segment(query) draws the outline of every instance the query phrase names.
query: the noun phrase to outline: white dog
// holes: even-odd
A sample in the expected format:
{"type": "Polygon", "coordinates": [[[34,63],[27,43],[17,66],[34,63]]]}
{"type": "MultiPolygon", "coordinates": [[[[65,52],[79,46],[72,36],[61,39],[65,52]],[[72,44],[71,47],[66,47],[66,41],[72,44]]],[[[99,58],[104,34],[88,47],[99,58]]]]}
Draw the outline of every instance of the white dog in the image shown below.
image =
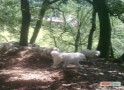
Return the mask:
{"type": "Polygon", "coordinates": [[[96,65],[94,61],[94,59],[98,57],[99,55],[100,57],[100,51],[96,50],[92,50],[84,49],[86,50],[82,50],[81,53],[83,53],[86,57],[87,58],[91,59],[93,64],[96,65]]]}
{"type": "Polygon", "coordinates": [[[52,51],[51,54],[53,58],[53,62],[54,62],[52,66],[52,67],[56,66],[61,62],[63,61],[64,63],[63,67],[66,68],[68,64],[72,63],[76,65],[81,69],[83,69],[83,67],[79,64],[79,60],[80,62],[81,60],[86,59],[84,54],[80,53],[60,53],[57,51],[52,51]]]}

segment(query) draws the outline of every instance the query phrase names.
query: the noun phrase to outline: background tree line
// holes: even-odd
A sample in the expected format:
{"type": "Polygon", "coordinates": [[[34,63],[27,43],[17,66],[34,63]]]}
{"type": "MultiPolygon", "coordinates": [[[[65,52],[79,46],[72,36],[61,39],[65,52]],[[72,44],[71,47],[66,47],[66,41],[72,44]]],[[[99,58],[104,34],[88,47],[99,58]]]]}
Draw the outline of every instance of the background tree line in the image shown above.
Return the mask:
{"type": "MultiPolygon", "coordinates": [[[[123,25],[124,19],[123,12],[124,5],[124,1],[122,0],[32,0],[22,0],[18,1],[12,0],[7,1],[5,0],[1,0],[0,12],[0,20],[1,24],[0,25],[1,33],[7,30],[7,31],[13,35],[9,38],[18,38],[18,40],[21,46],[25,46],[29,43],[36,43],[37,37],[41,34],[40,31],[41,27],[43,31],[43,32],[47,33],[45,37],[44,36],[44,41],[41,42],[40,43],[41,47],[45,40],[46,43],[50,44],[48,45],[53,45],[60,48],[61,50],[76,51],[81,51],[81,50],[86,48],[91,49],[96,49],[101,51],[101,58],[116,57],[118,52],[119,51],[123,54],[122,46],[123,48],[123,33],[122,29],[123,27],[124,26],[117,27],[121,24],[120,23],[123,25]],[[29,40],[29,34],[31,30],[32,27],[33,29],[32,34],[30,38],[29,40]],[[118,46],[121,50],[119,50],[118,46]]],[[[6,40],[6,37],[1,34],[2,35],[0,35],[2,39],[6,40]]]]}

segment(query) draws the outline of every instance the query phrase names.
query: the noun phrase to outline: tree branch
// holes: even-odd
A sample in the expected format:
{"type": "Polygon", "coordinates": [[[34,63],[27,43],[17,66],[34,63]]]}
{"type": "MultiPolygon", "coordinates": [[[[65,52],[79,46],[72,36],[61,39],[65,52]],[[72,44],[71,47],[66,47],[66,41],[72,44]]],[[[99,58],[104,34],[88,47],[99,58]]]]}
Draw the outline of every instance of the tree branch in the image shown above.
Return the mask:
{"type": "Polygon", "coordinates": [[[55,0],[50,2],[49,0],[49,4],[52,4],[61,0],[55,0]]]}
{"type": "Polygon", "coordinates": [[[93,2],[90,0],[84,0],[91,4],[93,5],[93,2]]]}

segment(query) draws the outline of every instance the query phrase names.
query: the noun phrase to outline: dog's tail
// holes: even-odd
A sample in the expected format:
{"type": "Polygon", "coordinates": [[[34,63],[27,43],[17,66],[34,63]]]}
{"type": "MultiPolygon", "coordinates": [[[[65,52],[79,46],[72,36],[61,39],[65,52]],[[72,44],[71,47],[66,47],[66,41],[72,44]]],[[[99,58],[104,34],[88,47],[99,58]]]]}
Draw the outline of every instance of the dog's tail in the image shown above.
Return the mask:
{"type": "Polygon", "coordinates": [[[99,55],[100,57],[100,51],[96,51],[95,55],[98,57],[99,55]]]}

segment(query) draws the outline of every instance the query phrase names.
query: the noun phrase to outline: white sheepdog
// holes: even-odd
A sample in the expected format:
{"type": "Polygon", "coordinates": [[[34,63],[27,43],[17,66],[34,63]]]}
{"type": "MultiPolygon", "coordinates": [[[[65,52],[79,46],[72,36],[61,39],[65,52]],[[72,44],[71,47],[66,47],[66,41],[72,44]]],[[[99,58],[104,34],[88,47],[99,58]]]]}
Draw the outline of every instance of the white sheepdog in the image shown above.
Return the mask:
{"type": "Polygon", "coordinates": [[[82,50],[81,53],[83,53],[86,57],[87,58],[91,59],[94,65],[95,65],[94,59],[95,59],[100,56],[100,51],[96,50],[92,50],[84,49],[86,50],[82,50]]]}
{"type": "Polygon", "coordinates": [[[79,64],[79,60],[80,61],[84,59],[86,59],[84,54],[80,53],[76,52],[78,53],[63,53],[65,52],[61,53],[57,51],[52,51],[51,54],[53,58],[53,62],[54,62],[52,66],[52,67],[57,66],[59,66],[57,65],[61,62],[65,62],[64,63],[63,67],[66,68],[68,64],[73,63],[74,64],[81,69],[83,69],[83,67],[79,64]]]}

